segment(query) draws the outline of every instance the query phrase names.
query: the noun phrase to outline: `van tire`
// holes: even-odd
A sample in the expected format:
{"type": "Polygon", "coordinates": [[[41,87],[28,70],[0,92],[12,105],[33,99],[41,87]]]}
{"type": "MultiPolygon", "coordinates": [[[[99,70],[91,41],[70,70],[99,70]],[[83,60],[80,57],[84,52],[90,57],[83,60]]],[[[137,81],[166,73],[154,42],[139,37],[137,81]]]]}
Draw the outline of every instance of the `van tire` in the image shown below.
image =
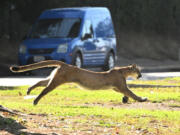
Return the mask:
{"type": "Polygon", "coordinates": [[[76,53],[74,56],[73,61],[74,62],[72,62],[74,66],[76,66],[80,68],[82,68],[83,63],[81,54],[80,53],[76,53]]]}
{"type": "Polygon", "coordinates": [[[115,58],[113,53],[111,51],[109,54],[108,52],[107,58],[106,58],[104,66],[101,68],[105,71],[107,71],[111,69],[115,66],[115,58]]]}

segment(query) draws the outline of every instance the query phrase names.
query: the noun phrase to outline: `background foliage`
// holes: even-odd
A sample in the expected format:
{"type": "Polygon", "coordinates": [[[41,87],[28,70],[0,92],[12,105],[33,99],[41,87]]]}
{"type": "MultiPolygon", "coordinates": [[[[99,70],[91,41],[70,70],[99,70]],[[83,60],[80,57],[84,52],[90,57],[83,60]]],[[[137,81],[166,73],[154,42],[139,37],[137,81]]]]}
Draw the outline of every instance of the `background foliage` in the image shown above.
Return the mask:
{"type": "Polygon", "coordinates": [[[33,23],[37,18],[43,10],[53,8],[69,7],[92,6],[104,6],[109,8],[112,15],[118,41],[118,51],[120,55],[128,58],[141,57],[145,58],[162,59],[166,58],[171,59],[178,59],[178,53],[177,51],[179,47],[180,21],[180,0],[1,0],[0,5],[0,39],[7,38],[11,41],[20,41],[22,38],[28,31],[33,23]],[[127,56],[127,51],[131,55],[127,56]],[[136,50],[132,49],[132,48],[136,47],[136,50]]]}

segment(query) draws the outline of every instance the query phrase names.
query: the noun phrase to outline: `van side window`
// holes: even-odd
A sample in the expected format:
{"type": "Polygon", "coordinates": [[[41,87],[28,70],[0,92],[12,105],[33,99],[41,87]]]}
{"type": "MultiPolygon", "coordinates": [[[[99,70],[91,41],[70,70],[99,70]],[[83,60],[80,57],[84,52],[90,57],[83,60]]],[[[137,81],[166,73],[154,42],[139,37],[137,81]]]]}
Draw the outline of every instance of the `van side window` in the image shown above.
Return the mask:
{"type": "Polygon", "coordinates": [[[96,15],[96,16],[93,22],[94,32],[95,30],[96,37],[103,37],[101,38],[106,37],[106,38],[109,37],[114,37],[115,34],[113,29],[113,25],[110,17],[106,16],[105,17],[102,13],[102,15],[96,15]]]}
{"type": "Polygon", "coordinates": [[[82,34],[82,38],[86,39],[94,37],[93,36],[93,31],[92,24],[90,20],[86,20],[84,24],[82,34]]]}

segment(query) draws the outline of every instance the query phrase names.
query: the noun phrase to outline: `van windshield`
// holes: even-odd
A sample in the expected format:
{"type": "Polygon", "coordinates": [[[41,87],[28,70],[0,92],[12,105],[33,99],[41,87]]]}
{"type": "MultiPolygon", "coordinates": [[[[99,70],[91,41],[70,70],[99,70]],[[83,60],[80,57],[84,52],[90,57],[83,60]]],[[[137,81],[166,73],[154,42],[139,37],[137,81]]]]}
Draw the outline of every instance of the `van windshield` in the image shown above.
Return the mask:
{"type": "Polygon", "coordinates": [[[59,18],[57,19],[42,19],[37,22],[32,30],[32,33],[30,34],[30,38],[73,38],[78,36],[79,34],[80,29],[81,19],[77,18],[59,18]]]}

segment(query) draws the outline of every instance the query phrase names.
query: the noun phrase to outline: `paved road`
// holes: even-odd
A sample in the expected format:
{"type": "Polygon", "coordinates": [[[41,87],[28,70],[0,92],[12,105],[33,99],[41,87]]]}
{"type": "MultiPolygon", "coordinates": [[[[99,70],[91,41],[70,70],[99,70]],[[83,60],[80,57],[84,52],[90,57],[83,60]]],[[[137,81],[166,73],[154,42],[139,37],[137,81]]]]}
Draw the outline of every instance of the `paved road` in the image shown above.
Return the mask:
{"type": "Polygon", "coordinates": [[[165,78],[176,77],[180,77],[180,72],[156,72],[154,73],[142,73],[142,77],[143,75],[142,79],[145,80],[156,80],[165,78]]]}
{"type": "Polygon", "coordinates": [[[9,77],[5,78],[0,78],[0,86],[17,86],[28,85],[32,85],[39,81],[40,80],[41,80],[45,77],[9,77]]]}
{"type": "MultiPolygon", "coordinates": [[[[6,78],[5,76],[4,78],[0,78],[0,86],[17,86],[28,85],[32,85],[39,81],[40,80],[44,79],[46,77],[8,77],[6,78]]],[[[140,79],[145,80],[154,80],[161,79],[169,77],[177,77],[179,76],[180,78],[180,72],[160,72],[158,73],[142,73],[142,76],[144,76],[140,79]]]]}

